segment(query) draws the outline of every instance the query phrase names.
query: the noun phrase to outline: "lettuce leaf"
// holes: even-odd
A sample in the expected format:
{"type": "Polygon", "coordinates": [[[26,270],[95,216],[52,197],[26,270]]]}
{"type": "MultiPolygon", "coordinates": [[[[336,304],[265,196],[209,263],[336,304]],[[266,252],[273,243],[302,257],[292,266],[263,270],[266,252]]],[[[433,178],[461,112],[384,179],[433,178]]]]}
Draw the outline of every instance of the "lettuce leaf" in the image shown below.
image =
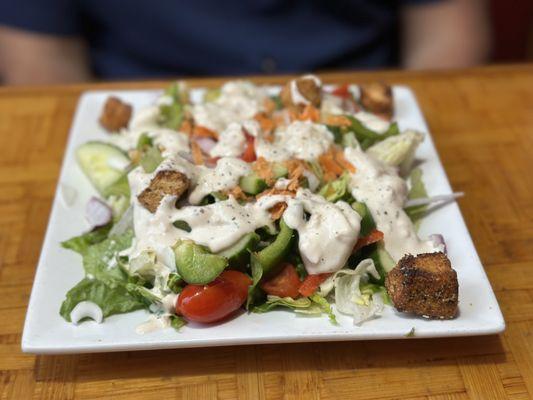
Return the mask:
{"type": "Polygon", "coordinates": [[[90,246],[101,242],[106,239],[111,228],[111,224],[108,224],[81,235],[72,238],[68,240],[62,242],[61,245],[63,248],[72,250],[82,255],[85,254],[90,246]]]}
{"type": "Polygon", "coordinates": [[[367,149],[367,152],[376,158],[389,166],[400,167],[400,173],[403,175],[408,173],[411,168],[413,162],[416,149],[423,140],[423,134],[413,130],[409,130],[400,134],[386,138],[385,140],[376,143],[367,149]]]}
{"type": "Polygon", "coordinates": [[[319,194],[323,196],[327,201],[332,202],[336,202],[340,200],[346,201],[348,203],[352,203],[354,200],[351,194],[349,189],[350,175],[348,172],[345,172],[337,179],[326,184],[320,189],[319,194]]]}
{"type": "Polygon", "coordinates": [[[67,293],[66,298],[63,302],[60,309],[60,315],[66,320],[70,322],[70,314],[73,308],[81,301],[92,301],[102,309],[104,318],[105,317],[115,314],[123,313],[145,308],[146,304],[143,299],[129,291],[123,282],[119,282],[114,280],[104,281],[92,279],[86,277],[75,286],[67,293]]]}
{"type": "MultiPolygon", "coordinates": [[[[411,173],[409,177],[410,183],[410,189],[408,195],[408,199],[427,198],[428,196],[425,185],[422,178],[423,174],[421,168],[415,168],[411,173]]],[[[419,205],[405,208],[405,211],[417,229],[418,229],[421,220],[426,214],[429,205],[419,205]]]]}
{"type": "Polygon", "coordinates": [[[354,324],[358,325],[370,319],[381,315],[384,307],[383,299],[379,293],[365,292],[361,292],[361,284],[366,284],[370,275],[379,280],[379,274],[376,269],[372,259],[363,259],[357,266],[355,270],[343,269],[335,273],[333,280],[335,292],[335,299],[336,309],[338,312],[353,316],[354,324]]]}
{"type": "Polygon", "coordinates": [[[133,232],[130,230],[121,235],[111,236],[100,242],[89,247],[83,255],[83,266],[86,274],[95,279],[104,280],[118,280],[125,281],[127,277],[126,273],[121,269],[115,261],[117,253],[130,247],[132,242],[133,232]]]}
{"type": "MultiPolygon", "coordinates": [[[[266,302],[253,308],[252,311],[258,313],[262,313],[267,312],[275,308],[279,307],[283,307],[291,309],[295,311],[297,310],[308,309],[314,304],[308,297],[303,297],[295,299],[288,297],[283,298],[278,296],[268,295],[266,302]]],[[[321,309],[315,309],[315,313],[321,314],[321,309]]]]}

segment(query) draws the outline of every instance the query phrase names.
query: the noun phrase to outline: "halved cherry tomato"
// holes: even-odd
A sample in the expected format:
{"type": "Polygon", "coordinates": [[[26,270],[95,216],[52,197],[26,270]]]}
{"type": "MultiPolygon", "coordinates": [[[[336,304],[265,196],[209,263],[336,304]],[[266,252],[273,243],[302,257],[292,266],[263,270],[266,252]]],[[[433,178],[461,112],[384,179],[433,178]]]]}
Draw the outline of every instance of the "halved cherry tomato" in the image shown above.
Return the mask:
{"type": "Polygon", "coordinates": [[[245,133],[246,139],[246,146],[244,151],[241,157],[242,160],[246,162],[252,162],[256,160],[255,147],[255,138],[247,133],[245,133]]]}
{"type": "Polygon", "coordinates": [[[333,274],[331,273],[323,273],[321,274],[308,275],[304,280],[301,285],[299,289],[299,293],[303,296],[307,297],[315,293],[319,286],[327,279],[333,274]]]}
{"type": "Polygon", "coordinates": [[[246,300],[248,293],[248,288],[252,282],[250,278],[243,273],[232,270],[226,270],[219,275],[215,280],[207,285],[187,285],[180,294],[176,306],[177,313],[182,315],[188,320],[203,323],[209,323],[221,320],[240,308],[246,300]]]}
{"type": "Polygon", "coordinates": [[[374,230],[370,232],[367,236],[361,238],[357,241],[355,246],[354,248],[354,252],[365,246],[375,243],[383,239],[384,235],[380,230],[374,229],[374,230]]]}
{"type": "Polygon", "coordinates": [[[260,286],[267,294],[282,297],[289,297],[296,298],[299,294],[299,288],[301,283],[298,275],[293,265],[289,263],[285,263],[283,268],[280,273],[267,281],[263,282],[260,286]]]}
{"type": "Polygon", "coordinates": [[[345,98],[351,97],[350,96],[351,94],[349,90],[349,86],[346,84],[343,85],[338,87],[332,91],[332,94],[338,97],[345,98]]]}

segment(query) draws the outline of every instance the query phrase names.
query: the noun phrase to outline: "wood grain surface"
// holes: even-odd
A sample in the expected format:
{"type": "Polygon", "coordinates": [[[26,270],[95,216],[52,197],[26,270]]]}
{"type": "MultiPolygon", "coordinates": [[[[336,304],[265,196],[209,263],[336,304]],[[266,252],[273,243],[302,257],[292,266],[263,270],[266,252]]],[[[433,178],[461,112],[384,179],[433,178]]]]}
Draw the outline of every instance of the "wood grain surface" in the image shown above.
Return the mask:
{"type": "MultiPolygon", "coordinates": [[[[79,94],[84,90],[98,88],[144,88],[163,87],[166,82],[107,83],[54,87],[0,88],[0,317],[0,399],[159,399],[163,398],[204,399],[453,399],[533,399],[533,65],[522,65],[451,72],[403,73],[399,72],[322,74],[324,81],[335,83],[380,80],[410,85],[417,95],[453,188],[467,193],[459,203],[507,322],[507,329],[502,335],[464,338],[250,346],[61,356],[37,356],[20,353],[20,340],[28,299],[58,176],[68,132],[79,94]]],[[[217,85],[222,79],[190,80],[192,85],[217,85]]],[[[283,82],[284,77],[253,79],[259,82],[283,82]]]]}

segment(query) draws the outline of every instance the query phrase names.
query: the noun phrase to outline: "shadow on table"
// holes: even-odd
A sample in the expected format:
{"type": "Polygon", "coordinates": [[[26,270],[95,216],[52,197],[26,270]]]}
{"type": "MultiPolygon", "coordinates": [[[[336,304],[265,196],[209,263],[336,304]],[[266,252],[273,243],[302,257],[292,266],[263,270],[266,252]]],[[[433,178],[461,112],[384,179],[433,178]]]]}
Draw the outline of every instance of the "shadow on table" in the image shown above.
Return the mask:
{"type": "Polygon", "coordinates": [[[35,369],[36,380],[75,380],[79,383],[102,380],[152,378],[167,379],[226,374],[253,373],[257,372],[313,370],[322,372],[380,368],[403,368],[427,366],[441,366],[473,362],[480,363],[487,362],[483,356],[490,356],[490,363],[505,363],[505,353],[500,336],[494,335],[479,337],[364,341],[259,345],[149,351],[54,356],[43,355],[38,357],[35,369]]]}

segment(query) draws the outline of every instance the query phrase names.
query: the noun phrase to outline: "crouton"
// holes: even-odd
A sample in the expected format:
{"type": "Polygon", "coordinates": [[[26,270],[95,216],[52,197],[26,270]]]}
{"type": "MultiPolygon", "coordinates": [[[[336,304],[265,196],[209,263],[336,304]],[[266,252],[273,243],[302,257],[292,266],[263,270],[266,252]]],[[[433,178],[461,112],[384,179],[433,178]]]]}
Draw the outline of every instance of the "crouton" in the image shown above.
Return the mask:
{"type": "Polygon", "coordinates": [[[189,180],[187,176],[179,171],[167,170],[160,170],[151,181],[148,187],[141,192],[137,197],[141,204],[152,213],[155,213],[161,201],[165,195],[174,195],[180,198],[184,192],[186,192],[189,186],[189,180]]]}
{"type": "Polygon", "coordinates": [[[408,312],[430,318],[441,319],[452,319],[457,315],[458,305],[458,284],[456,271],[452,269],[450,262],[446,255],[440,252],[420,254],[416,256],[406,254],[389,273],[385,281],[385,286],[393,304],[398,311],[408,312]]]}
{"type": "Polygon", "coordinates": [[[119,98],[111,96],[106,100],[99,120],[100,124],[109,132],[118,132],[121,128],[125,128],[128,126],[132,113],[132,106],[126,103],[122,102],[119,98]]]}
{"type": "Polygon", "coordinates": [[[360,100],[362,105],[367,111],[384,116],[389,119],[392,118],[393,112],[393,98],[391,86],[378,82],[374,82],[376,83],[364,84],[360,86],[361,95],[360,100]]]}
{"type": "Polygon", "coordinates": [[[320,107],[322,93],[320,81],[316,77],[309,75],[288,82],[283,88],[280,96],[283,104],[289,108],[302,108],[310,104],[316,107],[320,107]],[[294,91],[300,94],[300,98],[293,98],[294,91]]]}

